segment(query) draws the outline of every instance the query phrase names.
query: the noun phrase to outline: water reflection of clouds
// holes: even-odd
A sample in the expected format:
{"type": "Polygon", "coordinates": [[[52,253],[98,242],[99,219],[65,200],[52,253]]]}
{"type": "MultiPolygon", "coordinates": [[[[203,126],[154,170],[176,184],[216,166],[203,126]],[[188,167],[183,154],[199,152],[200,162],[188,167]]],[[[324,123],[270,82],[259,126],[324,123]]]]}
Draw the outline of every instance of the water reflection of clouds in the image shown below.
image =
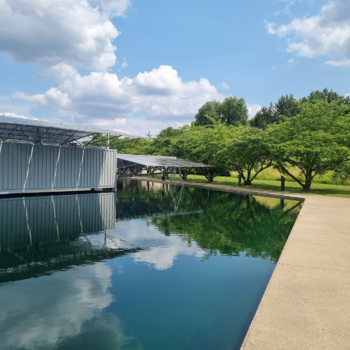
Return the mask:
{"type": "Polygon", "coordinates": [[[116,345],[130,341],[120,332],[120,322],[116,316],[104,314],[103,310],[113,302],[113,296],[108,290],[111,285],[111,270],[109,266],[101,263],[60,272],[50,276],[43,276],[37,279],[31,279],[1,286],[0,312],[1,345],[3,349],[50,349],[57,348],[61,342],[66,342],[75,339],[75,344],[81,334],[87,326],[87,322],[93,320],[97,328],[107,324],[113,325],[113,330],[108,326],[111,335],[115,340],[115,349],[122,349],[116,345]],[[8,300],[16,300],[16,303],[8,303],[8,300]]]}
{"type": "Polygon", "coordinates": [[[196,242],[192,242],[190,246],[188,242],[177,235],[165,236],[164,234],[160,233],[158,229],[152,226],[148,226],[144,220],[134,220],[126,222],[118,222],[115,231],[109,231],[108,235],[110,244],[114,241],[120,247],[130,248],[129,243],[131,241],[134,247],[138,247],[143,249],[139,252],[133,253],[134,261],[148,264],[158,270],[164,270],[172,267],[178,255],[192,255],[200,258],[205,256],[205,251],[200,248],[196,242]]]}

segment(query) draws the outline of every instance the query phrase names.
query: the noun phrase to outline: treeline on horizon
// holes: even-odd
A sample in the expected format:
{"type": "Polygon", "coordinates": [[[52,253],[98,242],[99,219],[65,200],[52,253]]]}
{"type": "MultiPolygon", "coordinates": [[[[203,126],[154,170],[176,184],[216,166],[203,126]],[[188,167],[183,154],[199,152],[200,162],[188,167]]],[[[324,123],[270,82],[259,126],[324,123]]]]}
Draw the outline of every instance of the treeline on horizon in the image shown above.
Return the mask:
{"type": "Polygon", "coordinates": [[[222,102],[210,101],[204,104],[199,110],[191,124],[178,128],[169,127],[163,130],[154,138],[149,134],[149,139],[123,143],[114,146],[121,153],[172,156],[216,166],[208,169],[184,169],[184,177],[190,172],[202,173],[211,183],[216,176],[222,175],[229,171],[234,171],[241,175],[244,185],[250,185],[259,174],[269,168],[273,168],[297,182],[305,191],[309,191],[315,177],[331,172],[333,179],[344,182],[350,179],[350,99],[335,92],[325,89],[321,91],[312,91],[309,96],[297,100],[291,95],[282,96],[277,102],[261,109],[252,119],[248,121],[248,110],[243,98],[229,97],[222,102]],[[299,171],[299,177],[295,173],[295,169],[299,171]]]}

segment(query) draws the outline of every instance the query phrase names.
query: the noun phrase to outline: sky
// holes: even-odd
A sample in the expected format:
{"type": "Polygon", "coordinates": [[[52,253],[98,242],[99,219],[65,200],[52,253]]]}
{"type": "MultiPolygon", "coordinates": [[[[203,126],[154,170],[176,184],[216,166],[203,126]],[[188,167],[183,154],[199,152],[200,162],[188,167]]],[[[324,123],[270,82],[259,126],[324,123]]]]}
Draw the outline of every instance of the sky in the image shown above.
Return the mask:
{"type": "Polygon", "coordinates": [[[251,119],[262,106],[267,106],[283,95],[292,93],[295,98],[306,96],[312,91],[327,88],[344,95],[350,93],[349,79],[350,67],[350,0],[249,0],[245,1],[229,0],[37,0],[0,0],[0,114],[74,124],[109,128],[145,136],[150,131],[153,136],[168,126],[177,127],[190,123],[201,106],[207,101],[216,100],[221,101],[230,95],[245,99],[251,119]]]}

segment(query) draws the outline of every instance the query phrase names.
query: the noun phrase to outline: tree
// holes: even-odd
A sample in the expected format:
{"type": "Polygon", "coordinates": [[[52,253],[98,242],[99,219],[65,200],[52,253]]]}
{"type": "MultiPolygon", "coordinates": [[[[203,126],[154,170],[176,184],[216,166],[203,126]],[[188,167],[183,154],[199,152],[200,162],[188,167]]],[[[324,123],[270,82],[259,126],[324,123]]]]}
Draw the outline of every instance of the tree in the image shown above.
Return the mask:
{"type": "Polygon", "coordinates": [[[222,102],[220,110],[221,110],[221,124],[226,123],[226,125],[234,125],[232,126],[247,125],[248,123],[248,110],[244,98],[238,99],[235,97],[228,97],[222,102]]]}
{"type": "Polygon", "coordinates": [[[345,97],[331,90],[329,91],[326,87],[324,90],[320,91],[319,90],[311,92],[309,96],[301,99],[301,102],[303,102],[318,103],[319,100],[327,100],[328,104],[334,101],[338,101],[345,104],[349,105],[350,104],[350,100],[349,96],[345,97]]]}
{"type": "Polygon", "coordinates": [[[282,173],[288,175],[301,185],[304,191],[310,191],[312,182],[316,175],[322,175],[329,171],[334,171],[335,175],[340,174],[344,178],[349,178],[348,165],[350,160],[349,138],[350,128],[350,118],[348,114],[350,106],[338,101],[334,101],[329,103],[325,100],[318,100],[317,103],[304,102],[300,106],[300,111],[297,116],[289,118],[285,117],[283,123],[270,125],[267,132],[270,134],[269,143],[269,151],[275,167],[282,173]],[[301,180],[292,174],[289,167],[295,167],[300,170],[301,180]]]}
{"type": "Polygon", "coordinates": [[[217,101],[209,101],[204,104],[199,110],[195,117],[195,124],[196,126],[200,126],[211,125],[212,123],[208,116],[216,121],[220,121],[221,119],[221,103],[217,101]]]}
{"type": "Polygon", "coordinates": [[[225,138],[226,142],[222,146],[217,157],[224,163],[228,164],[239,173],[243,180],[245,185],[251,185],[256,176],[264,170],[272,166],[272,162],[266,145],[268,144],[266,133],[262,130],[257,128],[251,128],[242,126],[237,128],[229,128],[228,132],[229,136],[225,138]]]}
{"type": "Polygon", "coordinates": [[[269,124],[276,123],[280,121],[280,118],[278,113],[275,107],[271,103],[269,108],[264,107],[256,113],[255,117],[252,118],[249,122],[250,126],[257,128],[264,129],[266,129],[269,124]]]}
{"type": "Polygon", "coordinates": [[[193,126],[183,133],[172,139],[167,151],[164,155],[176,156],[177,157],[192,161],[212,165],[208,168],[196,168],[196,172],[204,175],[209,182],[212,182],[215,177],[224,173],[227,171],[227,166],[221,160],[216,158],[217,152],[222,142],[225,133],[223,131],[227,129],[227,126],[223,125],[208,116],[208,118],[212,124],[208,126],[193,126]]]}
{"type": "Polygon", "coordinates": [[[167,156],[171,156],[182,157],[181,149],[177,149],[172,147],[172,140],[182,136],[189,128],[188,124],[184,126],[176,129],[171,127],[164,129],[153,139],[152,152],[153,155],[167,156]]]}
{"type": "Polygon", "coordinates": [[[299,103],[294,98],[292,94],[289,95],[281,96],[275,104],[270,103],[270,107],[264,107],[259,111],[256,114],[249,122],[250,126],[259,128],[266,129],[269,124],[272,124],[282,122],[281,116],[292,117],[298,114],[299,110],[299,103]]]}
{"type": "MultiPolygon", "coordinates": [[[[184,225],[184,216],[171,216],[161,217],[157,216],[150,219],[150,222],[166,235],[179,235],[190,244],[194,240],[200,248],[206,251],[206,257],[214,256],[218,253],[231,256],[237,256],[243,253],[247,256],[256,257],[277,261],[281,253],[301,207],[300,202],[296,202],[289,210],[283,207],[278,199],[272,199],[273,207],[266,206],[253,196],[242,196],[232,193],[219,192],[213,191],[208,198],[207,191],[189,187],[182,195],[179,210],[183,212],[205,209],[205,216],[190,215],[186,217],[186,225],[184,225]]],[[[163,200],[162,206],[168,201],[163,200]]],[[[169,205],[173,204],[169,199],[169,205]]]]}
{"type": "Polygon", "coordinates": [[[289,95],[281,96],[275,104],[275,107],[278,115],[280,116],[282,115],[288,117],[292,117],[298,114],[299,110],[299,106],[297,102],[294,98],[292,94],[289,95]]]}
{"type": "Polygon", "coordinates": [[[212,125],[212,120],[229,125],[239,126],[240,125],[247,125],[248,121],[248,110],[245,103],[244,98],[238,99],[235,97],[228,97],[221,103],[217,101],[211,101],[204,104],[199,110],[195,117],[195,126],[203,126],[212,125]]]}

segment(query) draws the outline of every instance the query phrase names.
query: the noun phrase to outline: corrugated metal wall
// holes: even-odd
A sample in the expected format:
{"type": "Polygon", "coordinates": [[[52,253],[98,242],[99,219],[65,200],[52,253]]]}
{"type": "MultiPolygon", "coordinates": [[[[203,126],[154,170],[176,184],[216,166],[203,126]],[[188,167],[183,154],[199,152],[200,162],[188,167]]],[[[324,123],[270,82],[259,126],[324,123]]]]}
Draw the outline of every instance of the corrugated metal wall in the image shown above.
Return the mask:
{"type": "Polygon", "coordinates": [[[95,193],[97,194],[72,195],[39,197],[8,198],[0,199],[0,249],[25,247],[29,245],[59,241],[71,240],[76,238],[83,234],[94,233],[115,228],[115,193],[95,193]]]}
{"type": "Polygon", "coordinates": [[[63,147],[0,142],[0,192],[14,192],[63,190],[65,189],[70,190],[86,188],[101,188],[114,187],[115,183],[117,162],[117,151],[113,150],[93,148],[63,147]]]}

